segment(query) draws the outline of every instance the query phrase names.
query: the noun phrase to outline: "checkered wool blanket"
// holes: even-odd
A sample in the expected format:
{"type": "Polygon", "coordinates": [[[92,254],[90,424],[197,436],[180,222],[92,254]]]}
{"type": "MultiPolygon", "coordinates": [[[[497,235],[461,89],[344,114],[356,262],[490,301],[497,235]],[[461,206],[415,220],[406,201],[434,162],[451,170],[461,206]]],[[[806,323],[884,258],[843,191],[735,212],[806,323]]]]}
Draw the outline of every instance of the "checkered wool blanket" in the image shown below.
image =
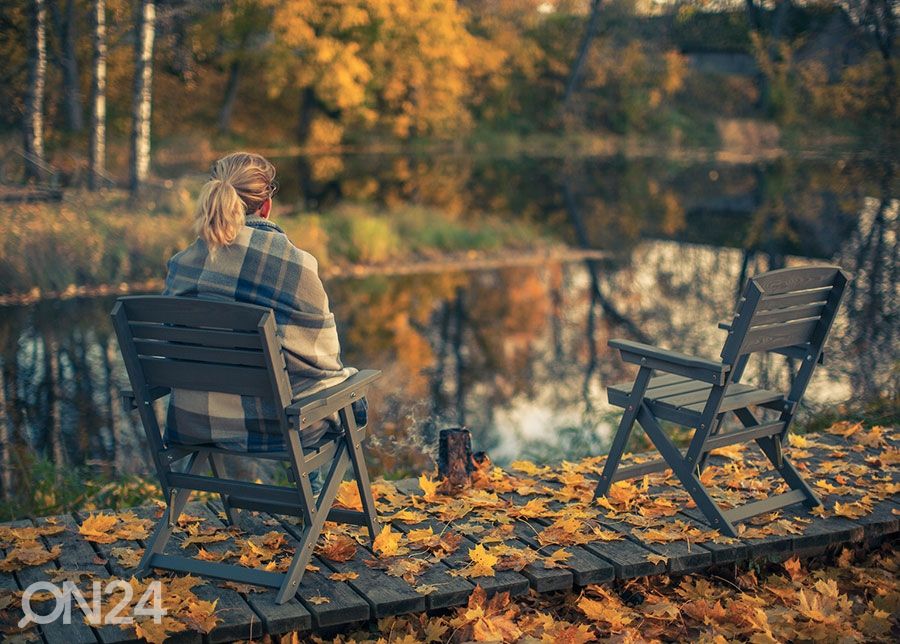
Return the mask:
{"type": "MultiPolygon", "coordinates": [[[[273,309],[294,399],[337,384],[357,371],[342,365],[337,331],[327,296],[317,272],[317,261],[312,255],[295,247],[278,225],[252,215],[231,245],[213,250],[201,238],[169,260],[164,295],[203,297],[250,303],[273,309]]],[[[221,447],[253,452],[281,450],[285,448],[275,406],[259,397],[176,389],[171,396],[166,426],[166,440],[187,444],[211,444],[221,447]]],[[[303,432],[303,444],[313,443],[328,428],[324,425],[303,432]]]]}

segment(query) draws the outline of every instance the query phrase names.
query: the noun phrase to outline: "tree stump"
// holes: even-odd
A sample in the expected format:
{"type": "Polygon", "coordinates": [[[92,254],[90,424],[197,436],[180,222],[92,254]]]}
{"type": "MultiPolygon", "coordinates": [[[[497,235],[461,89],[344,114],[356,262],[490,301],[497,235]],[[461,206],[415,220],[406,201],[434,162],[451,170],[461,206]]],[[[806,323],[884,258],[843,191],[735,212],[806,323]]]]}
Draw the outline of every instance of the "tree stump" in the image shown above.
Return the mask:
{"type": "Polygon", "coordinates": [[[471,472],[475,469],[472,457],[471,434],[466,428],[449,428],[440,431],[439,436],[438,476],[449,489],[460,489],[469,486],[471,472]]]}

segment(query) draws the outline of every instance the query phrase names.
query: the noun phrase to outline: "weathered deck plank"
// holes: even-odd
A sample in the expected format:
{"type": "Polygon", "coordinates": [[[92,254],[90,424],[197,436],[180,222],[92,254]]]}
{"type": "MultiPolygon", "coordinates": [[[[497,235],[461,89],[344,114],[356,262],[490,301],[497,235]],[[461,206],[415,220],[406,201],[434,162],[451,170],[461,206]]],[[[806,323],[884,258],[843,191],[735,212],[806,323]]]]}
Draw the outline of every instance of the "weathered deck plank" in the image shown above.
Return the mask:
{"type": "MultiPolygon", "coordinates": [[[[329,568],[317,557],[313,557],[311,564],[320,570],[306,570],[294,599],[280,606],[275,601],[275,590],[267,590],[263,593],[252,593],[247,595],[247,600],[265,619],[266,631],[272,634],[288,632],[292,623],[306,623],[305,612],[310,615],[312,628],[321,629],[337,625],[364,622],[370,618],[368,603],[345,582],[337,582],[327,579],[329,568]],[[323,598],[323,603],[315,603],[311,598],[323,598]]],[[[244,511],[239,512],[239,527],[249,535],[261,535],[274,530],[284,530],[277,520],[267,515],[244,511]]],[[[296,549],[297,543],[292,534],[286,531],[288,546],[296,549]]],[[[217,514],[221,509],[219,502],[210,502],[209,508],[217,514]]]]}

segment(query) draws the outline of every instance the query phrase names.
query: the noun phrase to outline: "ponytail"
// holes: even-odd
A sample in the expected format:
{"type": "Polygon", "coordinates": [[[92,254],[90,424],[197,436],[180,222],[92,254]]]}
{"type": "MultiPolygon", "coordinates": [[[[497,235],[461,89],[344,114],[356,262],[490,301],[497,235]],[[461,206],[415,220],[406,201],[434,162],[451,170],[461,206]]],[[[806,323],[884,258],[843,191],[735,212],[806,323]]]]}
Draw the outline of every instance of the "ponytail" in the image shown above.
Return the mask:
{"type": "Polygon", "coordinates": [[[250,153],[238,152],[219,159],[213,166],[210,180],[205,183],[200,192],[195,215],[195,228],[198,235],[212,248],[227,246],[235,240],[245,222],[246,215],[256,213],[266,200],[270,199],[276,190],[274,166],[262,156],[250,153]]]}
{"type": "Polygon", "coordinates": [[[240,229],[244,225],[246,207],[235,188],[229,183],[220,179],[211,179],[201,189],[197,205],[195,226],[198,236],[205,240],[210,247],[215,248],[231,244],[235,239],[240,229]]]}

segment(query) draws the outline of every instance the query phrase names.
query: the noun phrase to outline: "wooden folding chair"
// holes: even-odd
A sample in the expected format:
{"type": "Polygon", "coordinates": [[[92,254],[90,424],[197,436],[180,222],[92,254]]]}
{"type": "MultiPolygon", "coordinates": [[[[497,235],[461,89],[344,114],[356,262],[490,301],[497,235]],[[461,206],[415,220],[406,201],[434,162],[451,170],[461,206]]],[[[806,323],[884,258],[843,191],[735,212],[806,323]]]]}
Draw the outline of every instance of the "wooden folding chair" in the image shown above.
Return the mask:
{"type": "Polygon", "coordinates": [[[167,505],[145,550],[139,569],[141,576],[159,568],[278,588],[277,603],[286,603],[295,593],[326,520],[366,526],[372,540],[380,530],[362,447],[367,427],[357,427],[352,404],[362,399],[370,385],[380,377],[381,371],[363,370],[338,385],[292,403],[290,385],[276,330],[274,313],[268,308],[246,304],[166,296],[119,297],[111,314],[133,392],[126,392],[126,408],[138,409],[167,505]],[[234,523],[239,508],[301,517],[303,526],[299,546],[285,574],[162,554],[190,494],[196,490],[220,494],[229,522],[234,523]],[[169,393],[173,388],[254,396],[275,403],[286,449],[282,452],[247,452],[202,445],[164,444],[153,401],[169,393]],[[293,486],[265,485],[223,478],[223,455],[281,461],[289,466],[293,486]],[[352,463],[364,511],[331,508],[343,477],[352,463]],[[328,433],[312,447],[302,447],[299,431],[337,413],[340,420],[340,433],[328,433]],[[310,473],[331,464],[317,498],[312,491],[310,473]],[[212,476],[200,475],[208,465],[212,476]]]}
{"type": "Polygon", "coordinates": [[[671,468],[713,527],[730,536],[737,536],[732,523],[799,502],[813,508],[821,503],[783,452],[790,425],[822,352],[848,282],[848,275],[837,266],[781,269],[749,279],[736,310],[719,362],[625,340],[610,340],[609,345],[619,350],[624,361],[641,366],[634,382],[608,388],[609,403],[625,408],[594,496],[605,496],[612,483],[671,468]],[[754,440],[788,485],[791,491],[726,510],[719,508],[699,481],[710,450],[754,440]],[[787,394],[739,383],[751,354],[775,351],[801,361],[787,394]],[[634,423],[639,423],[664,458],[617,470],[634,423]],[[695,429],[686,451],[678,449],[660,427],[660,419],[695,429]],[[733,412],[743,426],[740,430],[719,433],[726,414],[733,412]],[[767,423],[759,420],[750,407],[779,411],[778,419],[767,423]]]}

